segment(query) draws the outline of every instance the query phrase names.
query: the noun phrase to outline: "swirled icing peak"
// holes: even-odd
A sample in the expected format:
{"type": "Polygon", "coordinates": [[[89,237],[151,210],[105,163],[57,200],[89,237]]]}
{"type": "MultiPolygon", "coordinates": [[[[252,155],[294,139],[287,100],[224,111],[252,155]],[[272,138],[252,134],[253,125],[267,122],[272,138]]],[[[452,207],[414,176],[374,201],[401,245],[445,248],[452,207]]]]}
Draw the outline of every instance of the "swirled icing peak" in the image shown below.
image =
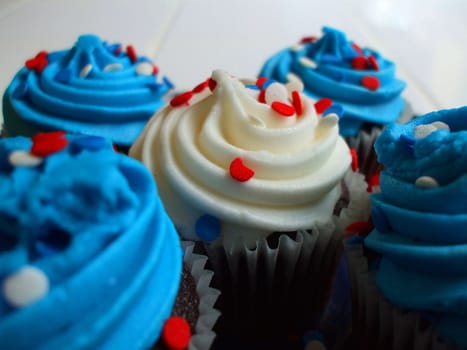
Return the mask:
{"type": "Polygon", "coordinates": [[[71,136],[61,132],[37,134],[32,140],[22,137],[0,140],[0,191],[2,198],[0,206],[0,345],[5,349],[146,349],[158,338],[165,320],[169,317],[177,293],[181,270],[181,251],[177,234],[159,200],[152,177],[141,164],[114,151],[109,141],[95,136],[71,136]],[[165,293],[157,293],[162,287],[165,293]]]}
{"type": "Polygon", "coordinates": [[[417,118],[407,124],[387,126],[374,145],[380,162],[385,166],[380,178],[381,193],[372,196],[373,209],[372,216],[376,228],[365,240],[366,245],[382,254],[377,282],[388,299],[398,305],[430,314],[441,336],[467,348],[467,338],[465,331],[467,324],[467,269],[464,261],[467,251],[467,106],[457,109],[437,111],[417,118]]]}
{"type": "Polygon", "coordinates": [[[138,55],[133,46],[129,45],[125,48],[118,44],[109,44],[94,35],[81,35],[71,49],[49,53],[43,50],[34,57],[26,61],[25,66],[16,75],[5,94],[4,101],[5,126],[10,135],[22,135],[31,136],[39,131],[64,130],[68,132],[95,135],[105,137],[122,146],[130,146],[149,118],[164,102],[164,97],[173,86],[168,79],[159,77],[158,69],[149,58],[138,55]]]}
{"type": "Polygon", "coordinates": [[[281,51],[269,58],[261,69],[260,76],[269,77],[285,83],[292,79],[301,79],[305,87],[305,93],[314,99],[325,98],[330,98],[334,103],[343,107],[343,116],[340,120],[340,131],[342,135],[347,136],[355,135],[365,123],[384,124],[394,122],[402,112],[405,104],[400,95],[406,84],[395,78],[395,65],[375,51],[368,48],[361,48],[353,42],[349,41],[344,33],[331,27],[324,27],[322,38],[307,38],[299,44],[281,51]]]}
{"type": "Polygon", "coordinates": [[[334,206],[340,194],[339,183],[350,163],[350,152],[342,138],[338,134],[338,116],[333,113],[325,114],[322,110],[323,101],[314,101],[302,94],[301,85],[292,83],[285,85],[268,79],[240,80],[223,71],[213,71],[212,77],[193,89],[175,97],[168,106],[155,115],[130,150],[130,155],[141,160],[150,168],[156,179],[165,205],[180,232],[187,238],[199,239],[207,236],[212,239],[223,233],[236,232],[254,235],[266,234],[278,230],[294,230],[311,227],[313,223],[327,220],[331,217],[334,206]]]}

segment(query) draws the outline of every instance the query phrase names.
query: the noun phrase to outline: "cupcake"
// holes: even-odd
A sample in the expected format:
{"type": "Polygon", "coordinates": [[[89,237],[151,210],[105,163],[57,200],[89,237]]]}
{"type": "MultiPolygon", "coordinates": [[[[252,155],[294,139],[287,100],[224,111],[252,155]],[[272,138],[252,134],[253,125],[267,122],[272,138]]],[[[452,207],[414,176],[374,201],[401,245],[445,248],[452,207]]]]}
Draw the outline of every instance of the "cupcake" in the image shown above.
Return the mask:
{"type": "MultiPolygon", "coordinates": [[[[364,241],[366,248],[378,253],[374,267],[376,286],[393,307],[374,317],[383,318],[395,309],[414,313],[435,335],[427,346],[437,343],[454,344],[463,348],[467,348],[467,337],[465,331],[467,324],[467,294],[466,290],[467,272],[462,263],[466,253],[467,215],[467,106],[456,109],[438,111],[419,117],[408,123],[388,126],[377,140],[375,146],[379,161],[383,164],[384,170],[380,176],[381,193],[372,195],[372,218],[375,228],[364,241]]],[[[393,322],[386,324],[386,329],[395,328],[394,323],[402,323],[398,317],[392,317],[393,322]]],[[[413,332],[410,343],[418,339],[420,332],[413,332]]],[[[385,341],[388,345],[394,344],[395,340],[389,336],[385,341]]],[[[368,287],[359,287],[356,293],[363,294],[368,287]]],[[[413,323],[404,322],[413,331],[413,323]]]]}
{"type": "MultiPolygon", "coordinates": [[[[183,253],[178,236],[158,197],[153,180],[145,168],[130,158],[114,152],[110,143],[100,137],[68,135],[62,132],[40,133],[31,139],[20,137],[0,140],[0,187],[4,197],[0,208],[0,279],[1,283],[0,304],[0,341],[3,349],[147,349],[161,339],[170,346],[174,341],[173,333],[191,333],[190,326],[182,317],[191,306],[182,301],[176,302],[177,292],[192,294],[184,300],[194,300],[205,309],[197,315],[195,331],[201,331],[203,339],[213,336],[208,330],[210,314],[216,317],[210,301],[216,293],[208,288],[210,275],[202,273],[203,263],[187,248],[185,255],[185,271],[182,284],[183,253]],[[185,311],[178,312],[179,317],[171,317],[175,304],[185,304],[185,311]],[[190,293],[188,282],[196,286],[190,293]]],[[[186,347],[191,338],[185,337],[186,347]]]]}
{"type": "MultiPolygon", "coordinates": [[[[174,97],[167,106],[155,114],[130,150],[129,155],[140,160],[151,170],[159,187],[161,198],[179,233],[185,239],[203,242],[215,271],[226,306],[236,313],[253,312],[240,327],[272,312],[280,315],[280,310],[292,310],[291,304],[298,300],[297,293],[302,293],[314,298],[311,312],[305,312],[315,318],[327,297],[328,283],[332,276],[341,248],[341,237],[336,228],[333,213],[339,205],[350,206],[348,195],[354,192],[341,190],[350,171],[350,182],[358,175],[349,170],[351,159],[350,152],[344,140],[338,135],[338,117],[333,114],[325,118],[317,112],[315,102],[303,94],[298,85],[291,84],[285,85],[263,79],[240,80],[223,71],[215,70],[210,78],[191,90],[174,97]],[[258,312],[264,303],[265,312],[258,312]],[[341,204],[339,199],[345,199],[347,203],[341,204]]],[[[293,318],[298,322],[299,316],[294,313],[293,318]]]]}
{"type": "Polygon", "coordinates": [[[369,48],[361,48],[356,43],[349,41],[343,32],[329,27],[323,27],[323,34],[320,38],[314,37],[305,37],[299,44],[282,50],[269,58],[261,69],[260,76],[271,78],[284,83],[299,80],[305,85],[304,93],[315,99],[322,99],[322,107],[324,115],[332,112],[340,115],[339,128],[341,135],[345,136],[351,147],[357,149],[362,163],[362,169],[365,173],[374,172],[374,156],[370,159],[362,154],[365,150],[371,149],[375,138],[378,136],[382,126],[394,122],[399,119],[404,120],[412,114],[401,94],[406,84],[395,77],[396,67],[394,63],[385,58],[378,52],[369,48]],[[362,140],[363,137],[371,140],[362,140]],[[363,132],[363,136],[358,135],[363,132]]]}
{"type": "Polygon", "coordinates": [[[3,97],[4,133],[10,136],[31,136],[39,132],[61,130],[72,133],[101,136],[109,139],[124,150],[132,144],[143,128],[150,116],[165,103],[165,99],[173,85],[165,76],[161,78],[157,67],[146,57],[138,55],[133,46],[129,45],[125,47],[119,44],[110,44],[93,35],[81,35],[71,49],[49,53],[43,50],[32,58],[27,60],[24,67],[18,72],[7,89],[3,97]]]}

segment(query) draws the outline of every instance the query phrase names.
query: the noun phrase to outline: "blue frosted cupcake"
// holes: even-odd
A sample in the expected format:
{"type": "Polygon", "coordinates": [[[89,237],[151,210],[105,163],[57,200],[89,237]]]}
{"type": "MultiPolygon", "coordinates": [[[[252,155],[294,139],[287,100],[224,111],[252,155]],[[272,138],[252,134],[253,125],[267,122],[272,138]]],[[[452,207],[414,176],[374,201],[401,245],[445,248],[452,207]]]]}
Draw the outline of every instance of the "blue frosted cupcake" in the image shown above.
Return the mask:
{"type": "MultiPolygon", "coordinates": [[[[373,268],[376,284],[384,296],[394,307],[381,311],[375,318],[393,320],[385,325],[386,335],[395,334],[396,325],[403,324],[411,330],[416,329],[409,342],[424,336],[426,345],[442,342],[455,344],[467,349],[467,337],[465,331],[467,324],[467,270],[464,266],[467,242],[467,107],[462,108],[435,112],[419,117],[404,125],[395,124],[387,127],[377,140],[375,146],[379,161],[385,166],[380,178],[381,193],[372,195],[372,218],[375,228],[364,241],[366,247],[380,255],[373,268]],[[389,316],[396,308],[401,315],[412,313],[411,321],[389,316]],[[418,325],[425,325],[422,330],[414,327],[414,318],[418,325]],[[433,332],[429,337],[427,331],[433,332]]],[[[363,293],[378,305],[383,305],[382,298],[369,297],[368,288],[363,284],[356,287],[356,292],[360,297],[363,293]]],[[[393,345],[396,339],[385,338],[381,341],[393,345]]],[[[369,333],[376,333],[373,328],[369,333]]]]}
{"type": "Polygon", "coordinates": [[[131,45],[124,47],[119,44],[109,44],[94,35],[82,35],[71,49],[48,53],[42,50],[33,58],[27,60],[24,67],[17,73],[3,97],[4,131],[8,136],[31,136],[39,132],[58,130],[64,130],[68,132],[106,137],[122,148],[128,148],[136,138],[151,115],[164,104],[168,92],[174,86],[166,77],[161,77],[156,66],[147,57],[139,56],[131,45]]]}
{"type": "MultiPolygon", "coordinates": [[[[0,206],[0,279],[2,287],[0,295],[0,343],[4,349],[147,349],[163,335],[167,321],[173,311],[182,277],[183,254],[178,236],[159,199],[151,176],[142,165],[127,157],[114,152],[110,143],[99,137],[91,136],[67,136],[62,132],[40,133],[31,140],[23,137],[9,138],[0,141],[0,190],[3,194],[0,206]]],[[[202,275],[198,262],[197,275],[202,275]]],[[[190,273],[193,262],[188,262],[190,273]]]]}

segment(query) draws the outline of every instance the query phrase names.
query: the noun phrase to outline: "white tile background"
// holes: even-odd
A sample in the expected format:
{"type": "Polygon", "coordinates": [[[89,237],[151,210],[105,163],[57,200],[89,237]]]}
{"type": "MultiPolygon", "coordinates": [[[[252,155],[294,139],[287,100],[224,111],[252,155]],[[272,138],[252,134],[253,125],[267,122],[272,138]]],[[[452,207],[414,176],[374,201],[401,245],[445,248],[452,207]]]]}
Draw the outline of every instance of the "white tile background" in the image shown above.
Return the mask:
{"type": "Polygon", "coordinates": [[[169,76],[181,90],[191,88],[210,74],[213,69],[222,68],[240,77],[252,77],[256,75],[265,59],[278,50],[294,43],[304,36],[319,34],[322,25],[330,25],[345,31],[349,37],[363,46],[373,47],[398,64],[398,75],[410,85],[403,94],[412,104],[416,113],[424,113],[437,109],[467,105],[467,1],[463,0],[291,0],[97,0],[0,0],[0,45],[1,49],[0,90],[4,90],[14,74],[26,60],[42,49],[50,51],[70,47],[80,33],[96,33],[104,39],[134,45],[138,52],[154,58],[163,73],[169,76]]]}

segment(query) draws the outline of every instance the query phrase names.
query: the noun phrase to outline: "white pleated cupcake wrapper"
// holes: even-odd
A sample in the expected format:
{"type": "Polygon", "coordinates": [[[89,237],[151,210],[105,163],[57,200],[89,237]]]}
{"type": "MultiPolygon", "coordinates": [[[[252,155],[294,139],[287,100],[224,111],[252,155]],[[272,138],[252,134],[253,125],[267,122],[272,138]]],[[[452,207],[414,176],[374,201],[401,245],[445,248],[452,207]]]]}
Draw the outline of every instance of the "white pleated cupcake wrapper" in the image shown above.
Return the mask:
{"type": "Polygon", "coordinates": [[[350,282],[352,291],[352,338],[358,339],[360,349],[417,350],[449,350],[457,348],[440,341],[433,326],[422,320],[420,314],[414,311],[404,310],[390,303],[380,291],[375,282],[375,273],[368,270],[368,261],[364,254],[362,244],[344,244],[349,267],[350,282]]]}
{"type": "Polygon", "coordinates": [[[208,259],[207,256],[193,253],[194,243],[183,241],[182,245],[184,252],[184,263],[190,272],[196,284],[196,290],[199,297],[199,316],[195,326],[195,331],[191,339],[188,350],[206,350],[210,348],[216,336],[213,328],[221,314],[219,310],[215,309],[214,306],[221,293],[216,289],[210,287],[210,283],[215,273],[204,268],[208,259]]]}

